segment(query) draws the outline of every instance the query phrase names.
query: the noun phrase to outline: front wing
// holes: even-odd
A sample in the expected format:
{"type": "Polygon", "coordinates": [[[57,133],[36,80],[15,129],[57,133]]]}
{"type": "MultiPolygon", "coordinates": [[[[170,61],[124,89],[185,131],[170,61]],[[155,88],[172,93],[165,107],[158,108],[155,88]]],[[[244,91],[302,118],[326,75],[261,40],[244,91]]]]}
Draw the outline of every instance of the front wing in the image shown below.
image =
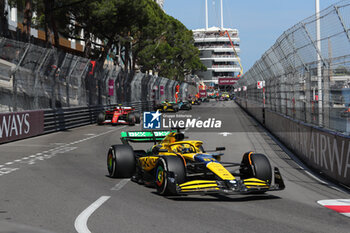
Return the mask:
{"type": "Polygon", "coordinates": [[[275,180],[274,185],[268,184],[264,181],[260,180],[256,178],[252,178],[241,180],[196,180],[190,181],[180,184],[176,184],[174,174],[175,173],[169,172],[167,177],[169,185],[173,185],[179,195],[196,194],[213,194],[218,193],[227,195],[240,194],[247,194],[262,193],[268,191],[276,191],[283,190],[285,187],[284,182],[278,168],[274,168],[274,174],[275,180]]]}

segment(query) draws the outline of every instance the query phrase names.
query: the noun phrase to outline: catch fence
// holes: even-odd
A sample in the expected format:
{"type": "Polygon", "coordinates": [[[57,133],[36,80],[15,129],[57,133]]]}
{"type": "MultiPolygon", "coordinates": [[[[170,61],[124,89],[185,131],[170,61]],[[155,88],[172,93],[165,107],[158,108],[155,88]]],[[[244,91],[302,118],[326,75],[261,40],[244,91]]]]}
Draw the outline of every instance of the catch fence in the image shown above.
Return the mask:
{"type": "Polygon", "coordinates": [[[255,112],[263,108],[283,114],[297,120],[344,133],[350,133],[350,13],[350,0],[345,0],[331,6],[320,12],[318,18],[314,15],[298,23],[283,33],[271,48],[266,51],[247,73],[239,80],[237,90],[238,101],[242,102],[244,106],[256,107],[255,112]],[[317,19],[320,24],[320,32],[318,41],[316,31],[317,19]],[[264,88],[258,89],[257,82],[264,81],[264,88]],[[321,68],[321,78],[318,77],[318,63],[321,68]],[[317,44],[321,45],[319,50],[317,44]]]}
{"type": "MultiPolygon", "coordinates": [[[[6,112],[68,107],[97,106],[119,104],[129,104],[137,102],[141,102],[154,103],[166,100],[174,101],[177,82],[166,78],[138,73],[134,74],[121,71],[120,67],[114,65],[112,61],[107,61],[102,65],[96,63],[86,58],[59,51],[54,48],[44,48],[36,45],[8,39],[0,37],[0,112],[6,112]]],[[[185,99],[188,94],[195,94],[196,86],[185,82],[180,84],[180,88],[179,99],[185,99]]]]}

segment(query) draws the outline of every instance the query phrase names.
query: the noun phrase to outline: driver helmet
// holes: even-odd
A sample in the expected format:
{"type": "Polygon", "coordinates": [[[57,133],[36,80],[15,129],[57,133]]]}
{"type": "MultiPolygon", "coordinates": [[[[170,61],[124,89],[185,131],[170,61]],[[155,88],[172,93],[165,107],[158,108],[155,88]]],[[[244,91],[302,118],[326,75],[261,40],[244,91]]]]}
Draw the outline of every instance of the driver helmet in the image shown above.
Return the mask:
{"type": "Polygon", "coordinates": [[[184,145],[183,147],[183,151],[182,149],[183,153],[191,153],[192,151],[192,149],[190,145],[184,145]]]}

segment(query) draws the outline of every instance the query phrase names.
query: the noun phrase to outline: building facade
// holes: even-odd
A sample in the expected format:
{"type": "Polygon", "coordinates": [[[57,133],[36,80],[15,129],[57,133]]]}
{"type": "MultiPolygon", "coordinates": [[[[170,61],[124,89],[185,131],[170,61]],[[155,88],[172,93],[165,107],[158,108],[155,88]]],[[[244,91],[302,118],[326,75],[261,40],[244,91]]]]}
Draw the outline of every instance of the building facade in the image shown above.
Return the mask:
{"type": "Polygon", "coordinates": [[[236,29],[224,28],[222,29],[218,27],[212,27],[207,29],[199,29],[193,30],[195,45],[200,51],[200,59],[205,66],[207,67],[207,71],[202,71],[197,73],[198,76],[205,84],[210,85],[218,84],[218,78],[232,78],[236,77],[241,71],[240,63],[239,58],[240,49],[239,44],[240,40],[238,30],[236,29]],[[225,31],[229,34],[233,44],[234,48],[231,46],[230,40],[225,31]]]}
{"type": "Polygon", "coordinates": [[[164,1],[166,0],[154,0],[163,10],[164,8],[163,9],[164,6],[164,1]]]}

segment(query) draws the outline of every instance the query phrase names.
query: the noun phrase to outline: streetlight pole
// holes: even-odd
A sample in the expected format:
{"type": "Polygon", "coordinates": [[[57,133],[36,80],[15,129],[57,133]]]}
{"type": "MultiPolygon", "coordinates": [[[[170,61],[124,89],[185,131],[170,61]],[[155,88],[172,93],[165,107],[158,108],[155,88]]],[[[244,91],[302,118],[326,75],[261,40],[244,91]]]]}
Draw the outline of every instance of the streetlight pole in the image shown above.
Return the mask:
{"type": "Polygon", "coordinates": [[[207,0],[205,0],[205,14],[206,26],[206,30],[208,30],[208,7],[207,0]]]}
{"type": "Polygon", "coordinates": [[[221,0],[221,30],[223,30],[223,1],[221,0]]]}
{"type": "Polygon", "coordinates": [[[315,0],[316,20],[316,33],[317,59],[317,73],[318,93],[318,109],[319,121],[319,125],[322,126],[323,124],[323,101],[322,82],[322,73],[321,54],[320,56],[321,50],[321,44],[320,25],[320,7],[319,0],[315,0]]]}

